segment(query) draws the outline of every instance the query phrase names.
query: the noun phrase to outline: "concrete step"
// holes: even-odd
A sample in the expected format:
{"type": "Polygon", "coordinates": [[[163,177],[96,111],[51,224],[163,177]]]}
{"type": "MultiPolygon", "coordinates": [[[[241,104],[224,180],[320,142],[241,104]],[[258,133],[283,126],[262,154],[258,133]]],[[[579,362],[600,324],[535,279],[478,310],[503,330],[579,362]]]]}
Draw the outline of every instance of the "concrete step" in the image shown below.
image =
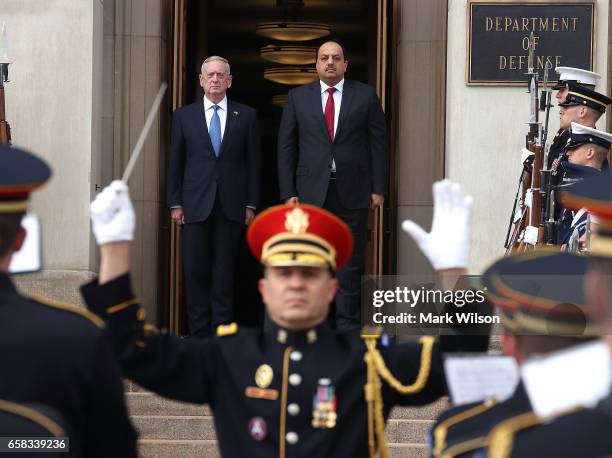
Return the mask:
{"type": "MultiPolygon", "coordinates": [[[[190,441],[168,440],[141,440],[139,444],[140,458],[219,458],[221,457],[215,441],[190,441]]],[[[406,444],[389,444],[390,458],[424,458],[430,456],[427,447],[418,445],[406,444]]]]}
{"type": "MultiPolygon", "coordinates": [[[[216,440],[213,417],[199,416],[195,417],[187,416],[131,416],[132,421],[141,439],[190,441],[197,440],[216,440]]],[[[433,420],[388,420],[386,432],[388,443],[395,443],[419,445],[425,445],[427,441],[427,433],[433,424],[433,420]]]]}
{"type": "MultiPolygon", "coordinates": [[[[146,391],[134,384],[126,381],[126,396],[129,412],[134,425],[139,434],[140,458],[190,458],[194,457],[215,458],[220,456],[217,446],[214,424],[211,409],[207,406],[180,402],[167,399],[146,391]]],[[[427,445],[427,434],[438,414],[448,406],[447,399],[441,399],[436,402],[422,407],[396,407],[392,409],[386,430],[387,439],[391,457],[428,457],[429,453],[427,445]]]]}
{"type": "MultiPolygon", "coordinates": [[[[168,399],[149,392],[129,392],[125,394],[130,415],[139,416],[188,416],[192,417],[201,416],[212,416],[212,412],[208,405],[201,405],[181,402],[168,399]]],[[[389,419],[406,420],[433,420],[444,410],[449,407],[448,401],[445,397],[435,402],[421,407],[396,407],[392,409],[389,419]]]]}
{"type": "Polygon", "coordinates": [[[191,440],[187,441],[179,440],[152,440],[148,439],[139,441],[139,458],[217,458],[221,457],[216,442],[211,440],[191,440]]]}

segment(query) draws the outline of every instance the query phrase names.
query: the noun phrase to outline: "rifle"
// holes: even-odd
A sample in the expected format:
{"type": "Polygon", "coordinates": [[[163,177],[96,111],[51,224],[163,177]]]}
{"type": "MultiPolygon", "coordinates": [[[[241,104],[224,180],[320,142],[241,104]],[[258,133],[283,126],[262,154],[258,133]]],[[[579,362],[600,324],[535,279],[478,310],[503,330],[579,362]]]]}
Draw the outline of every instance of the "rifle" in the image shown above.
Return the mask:
{"type": "Polygon", "coordinates": [[[538,80],[539,76],[534,67],[535,40],[531,32],[528,59],[528,70],[526,74],[528,78],[527,92],[530,96],[530,106],[529,129],[526,135],[526,148],[534,154],[533,164],[528,158],[523,164],[523,169],[521,175],[519,188],[523,188],[519,206],[520,214],[516,216],[516,204],[513,210],[508,234],[513,223],[515,225],[511,236],[505,245],[507,251],[524,250],[529,248],[528,244],[524,242],[525,229],[529,226],[540,226],[542,200],[539,194],[540,188],[540,174],[536,172],[542,169],[543,159],[542,129],[539,121],[538,80]]]}
{"type": "MultiPolygon", "coordinates": [[[[540,244],[553,245],[556,243],[556,223],[554,219],[554,193],[551,182],[551,170],[547,168],[549,151],[546,147],[541,174],[541,193],[542,199],[545,203],[543,208],[540,227],[544,227],[539,242],[540,244]]],[[[552,94],[552,88],[548,87],[548,77],[549,65],[545,64],[543,85],[540,110],[546,113],[544,125],[541,132],[542,144],[546,145],[548,129],[550,109],[553,105],[551,104],[552,94]]]]}
{"type": "Polygon", "coordinates": [[[5,108],[5,100],[4,83],[9,81],[8,78],[8,63],[0,63],[0,144],[11,144],[11,139],[10,124],[6,121],[5,108]]]}

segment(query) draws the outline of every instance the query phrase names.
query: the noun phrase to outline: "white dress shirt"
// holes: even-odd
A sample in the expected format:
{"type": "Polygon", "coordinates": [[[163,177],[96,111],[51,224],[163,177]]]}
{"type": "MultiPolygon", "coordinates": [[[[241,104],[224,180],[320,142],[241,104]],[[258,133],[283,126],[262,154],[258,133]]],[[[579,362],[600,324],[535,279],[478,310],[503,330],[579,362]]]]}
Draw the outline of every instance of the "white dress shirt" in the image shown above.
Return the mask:
{"type": "MultiPolygon", "coordinates": [[[[220,119],[221,131],[221,138],[223,139],[225,128],[227,116],[227,98],[226,96],[217,104],[219,108],[217,111],[220,119]]],[[[204,109],[207,126],[208,132],[210,129],[210,125],[212,117],[214,113],[214,109],[213,106],[216,105],[212,102],[205,96],[203,99],[204,103],[204,109]]]]}
{"type": "MultiPolygon", "coordinates": [[[[344,80],[344,78],[333,87],[336,89],[333,94],[334,106],[334,138],[335,138],[338,122],[340,110],[342,99],[344,80]]],[[[331,87],[322,81],[320,81],[321,91],[321,95],[322,107],[323,113],[325,113],[325,109],[329,95],[327,91],[331,87]]],[[[332,171],[336,170],[335,160],[332,160],[332,171]]]]}

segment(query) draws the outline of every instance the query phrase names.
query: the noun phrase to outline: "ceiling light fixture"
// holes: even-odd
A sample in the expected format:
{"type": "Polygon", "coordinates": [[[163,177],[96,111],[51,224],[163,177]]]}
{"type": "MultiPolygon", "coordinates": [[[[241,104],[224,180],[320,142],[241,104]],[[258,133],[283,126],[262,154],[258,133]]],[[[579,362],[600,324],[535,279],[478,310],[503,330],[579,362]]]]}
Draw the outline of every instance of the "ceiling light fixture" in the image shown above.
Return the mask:
{"type": "Polygon", "coordinates": [[[312,40],[330,35],[331,29],[329,25],[317,23],[295,22],[273,21],[256,24],[256,33],[265,37],[276,40],[287,41],[307,41],[312,40]]]}
{"type": "Polygon", "coordinates": [[[272,105],[283,109],[287,101],[288,95],[286,94],[281,94],[279,95],[274,95],[272,98],[272,105]]]}
{"type": "Polygon", "coordinates": [[[260,49],[260,56],[264,59],[272,62],[290,65],[303,65],[314,64],[316,61],[316,47],[308,46],[271,45],[267,45],[260,49]]]}
{"type": "Polygon", "coordinates": [[[292,85],[300,85],[309,83],[317,80],[318,76],[316,70],[313,68],[287,67],[272,67],[264,70],[264,78],[267,80],[283,84],[292,85]]]}

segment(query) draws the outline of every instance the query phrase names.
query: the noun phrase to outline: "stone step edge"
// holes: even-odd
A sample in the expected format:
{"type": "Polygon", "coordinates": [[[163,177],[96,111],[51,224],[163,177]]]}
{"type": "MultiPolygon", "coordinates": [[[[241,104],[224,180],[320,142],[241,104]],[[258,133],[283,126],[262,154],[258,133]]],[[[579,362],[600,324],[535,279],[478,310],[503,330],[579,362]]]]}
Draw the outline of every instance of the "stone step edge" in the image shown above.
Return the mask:
{"type": "MultiPolygon", "coordinates": [[[[139,439],[138,444],[154,445],[158,444],[187,445],[216,445],[218,440],[181,440],[159,439],[139,439]]],[[[388,443],[388,447],[399,448],[428,448],[427,444],[419,443],[388,443]]]]}
{"type": "MultiPolygon", "coordinates": [[[[204,420],[213,419],[213,415],[198,415],[194,416],[180,415],[129,415],[130,418],[139,419],[172,419],[179,420],[183,419],[187,420],[192,419],[197,419],[204,420]]],[[[395,423],[426,423],[433,424],[435,420],[419,419],[389,419],[386,424],[395,423]]]]}

